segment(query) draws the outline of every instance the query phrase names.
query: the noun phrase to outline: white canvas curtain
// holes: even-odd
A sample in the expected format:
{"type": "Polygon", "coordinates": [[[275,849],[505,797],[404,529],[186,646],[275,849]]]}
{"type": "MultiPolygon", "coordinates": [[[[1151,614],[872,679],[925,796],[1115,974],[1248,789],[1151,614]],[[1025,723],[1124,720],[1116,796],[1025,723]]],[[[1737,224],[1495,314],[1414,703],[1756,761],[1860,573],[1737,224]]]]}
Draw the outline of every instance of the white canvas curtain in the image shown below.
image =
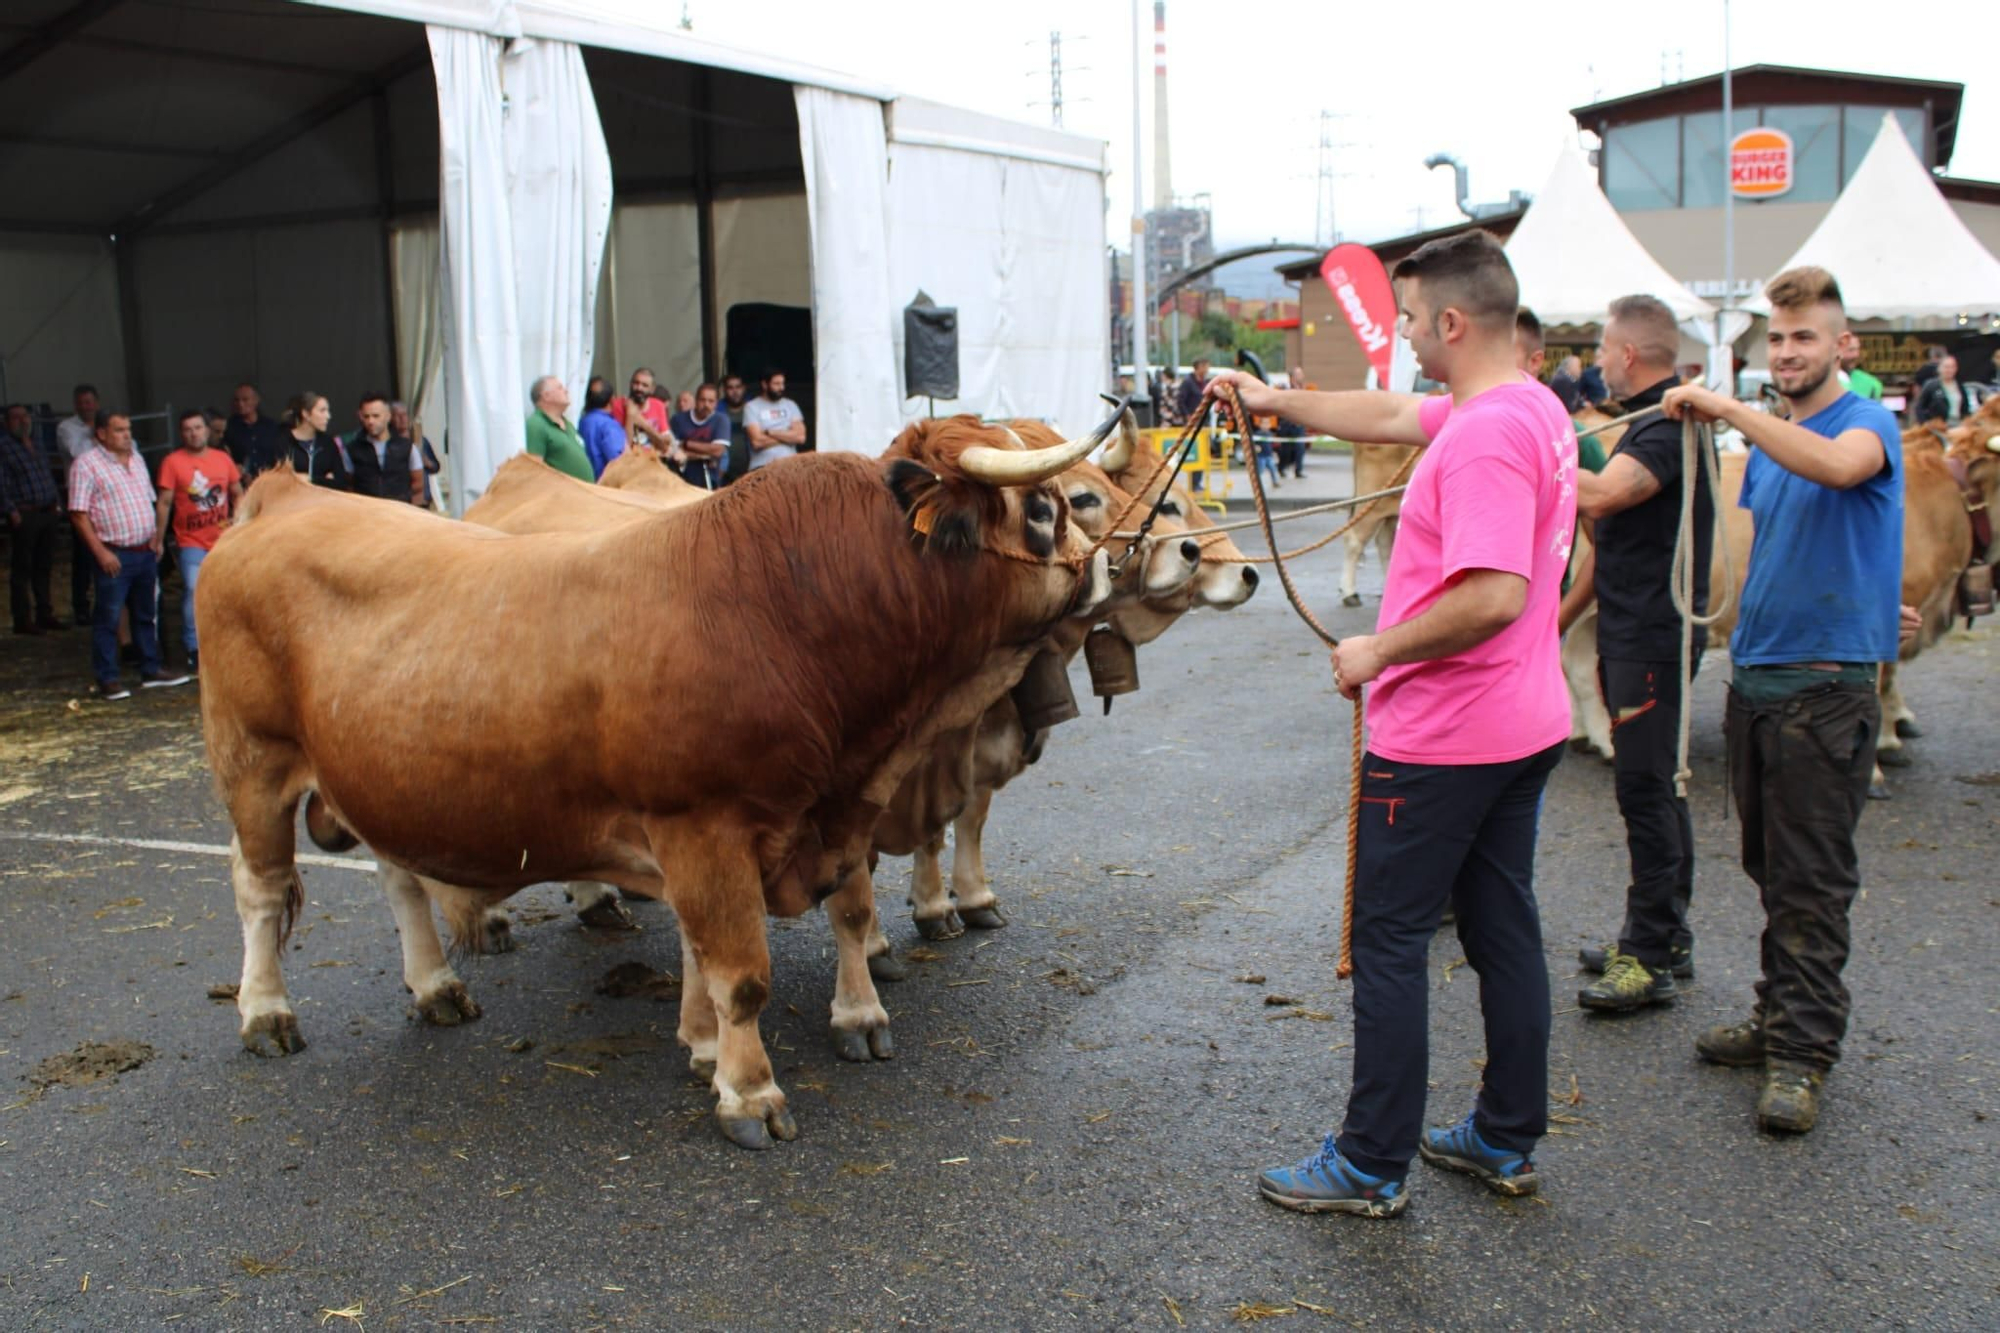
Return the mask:
{"type": "Polygon", "coordinates": [[[441,338],[452,432],[447,464],[451,508],[459,514],[475,499],[502,460],[522,448],[527,401],[520,377],[521,336],[514,266],[515,243],[507,187],[500,39],[461,29],[433,26],[428,29],[439,100],[442,321],[441,338]]]}
{"type": "Polygon", "coordinates": [[[507,104],[505,120],[508,192],[515,246],[514,263],[521,336],[521,389],[544,373],[561,377],[579,404],[591,365],[595,331],[594,308],[610,225],[612,200],[611,163],[581,52],[573,43],[523,39],[510,44],[502,72],[507,104]]]}
{"type": "MultiPolygon", "coordinates": [[[[1067,432],[1079,433],[1103,415],[1098,396],[1108,358],[1108,293],[1101,250],[1103,182],[1097,171],[983,151],[897,141],[891,148],[890,218],[897,368],[902,363],[900,308],[922,290],[937,304],[958,310],[960,395],[939,410],[972,412],[991,418],[1026,417],[1050,420],[1067,432]]],[[[928,401],[900,399],[906,420],[929,414],[928,401]]]]}
{"type": "Polygon", "coordinates": [[[428,30],[440,99],[442,351],[452,433],[448,465],[452,508],[462,513],[505,458],[523,448],[529,384],[541,373],[562,376],[578,399],[590,368],[596,294],[612,206],[609,158],[579,48],[552,41],[516,41],[434,25],[428,30]]]}
{"type": "MultiPolygon", "coordinates": [[[[439,372],[443,349],[441,305],[442,289],[440,230],[435,218],[398,223],[392,229],[391,256],[395,308],[393,314],[398,357],[397,382],[403,386],[413,417],[424,417],[427,409],[442,406],[428,401],[439,372]]],[[[441,425],[441,421],[431,421],[433,429],[441,425]]]]}
{"type": "Polygon", "coordinates": [[[891,298],[888,254],[886,133],[880,101],[800,84],[795,91],[809,212],[818,421],[809,424],[809,438],[817,449],[880,454],[900,429],[898,374],[894,358],[895,305],[891,298]]]}

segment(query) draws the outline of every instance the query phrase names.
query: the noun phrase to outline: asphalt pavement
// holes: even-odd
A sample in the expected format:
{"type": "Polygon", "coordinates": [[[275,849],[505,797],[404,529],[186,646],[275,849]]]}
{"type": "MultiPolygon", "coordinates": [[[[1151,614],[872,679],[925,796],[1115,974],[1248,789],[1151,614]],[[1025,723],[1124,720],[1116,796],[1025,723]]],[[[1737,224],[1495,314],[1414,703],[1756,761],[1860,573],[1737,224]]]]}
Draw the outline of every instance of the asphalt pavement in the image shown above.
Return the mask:
{"type": "MultiPolygon", "coordinates": [[[[905,862],[884,863],[879,907],[913,975],[881,992],[894,1020],[895,1061],[860,1067],[835,1060],[826,1034],[834,951],[820,916],[772,924],[775,990],[762,1027],[801,1138],[757,1155],[724,1142],[674,1040],[674,992],[619,998],[597,988],[619,963],[680,970],[670,914],[638,903],[642,934],[585,931],[549,885],[512,899],[520,951],[461,963],[485,1016],[457,1029],[409,1019],[392,920],[365,866],[315,863],[286,973],[309,1048],[268,1061],[240,1049],[232,1007],[208,992],[236,979],[240,943],[221,848],[230,832],[207,785],[194,690],[144,692],[120,705],[91,700],[80,633],[0,644],[0,1328],[1211,1328],[1274,1319],[1282,1333],[1308,1328],[1993,1328],[2000,1325],[2000,1045],[1993,957],[1999,952],[2000,640],[1989,627],[1957,635],[1908,670],[1905,687],[1927,731],[1862,824],[1864,892],[1855,910],[1854,1025],[1814,1134],[1779,1141],[1754,1127],[1755,1074],[1698,1064],[1691,1038],[1747,1011],[1759,920],[1721,791],[1721,664],[1712,657],[1696,690],[1697,981],[1674,1007],[1609,1020],[1577,1012],[1575,949],[1612,933],[1621,914],[1624,853],[1606,766],[1571,755],[1551,780],[1537,871],[1557,1011],[1541,1195],[1503,1201],[1466,1178],[1414,1167],[1410,1210],[1394,1222],[1290,1215],[1256,1197],[1255,1171],[1305,1155],[1339,1116],[1348,1078],[1350,994],[1333,976],[1344,834],[1347,706],[1332,693],[1326,659],[1270,584],[1244,609],[1193,615],[1140,657],[1143,690],[1060,728],[1042,761],[997,798],[986,848],[1009,928],[923,946],[903,907],[905,862]]],[[[1479,1079],[1478,983],[1448,927],[1432,946],[1431,1119],[1457,1120],[1479,1079]]],[[[1339,608],[1330,553],[1300,566],[1302,590],[1337,633],[1372,622],[1381,570],[1365,567],[1363,609],[1339,608]]]]}

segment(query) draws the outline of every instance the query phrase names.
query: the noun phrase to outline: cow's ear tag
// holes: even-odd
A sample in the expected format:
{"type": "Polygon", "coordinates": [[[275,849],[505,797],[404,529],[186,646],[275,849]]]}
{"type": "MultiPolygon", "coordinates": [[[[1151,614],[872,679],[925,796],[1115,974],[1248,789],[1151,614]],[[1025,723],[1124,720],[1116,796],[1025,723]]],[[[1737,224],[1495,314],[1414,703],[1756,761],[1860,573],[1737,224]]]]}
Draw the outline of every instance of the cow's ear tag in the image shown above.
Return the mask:
{"type": "Polygon", "coordinates": [[[911,515],[911,525],[914,531],[929,538],[935,522],[936,506],[935,501],[927,501],[919,506],[911,515]]]}

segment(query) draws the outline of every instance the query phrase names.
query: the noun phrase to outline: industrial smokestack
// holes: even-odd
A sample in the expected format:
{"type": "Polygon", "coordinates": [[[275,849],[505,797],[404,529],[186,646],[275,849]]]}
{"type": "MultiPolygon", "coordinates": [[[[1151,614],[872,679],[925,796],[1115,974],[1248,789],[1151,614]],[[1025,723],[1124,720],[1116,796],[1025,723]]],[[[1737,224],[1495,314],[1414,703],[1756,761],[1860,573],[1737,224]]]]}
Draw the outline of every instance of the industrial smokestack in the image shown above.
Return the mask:
{"type": "Polygon", "coordinates": [[[1170,147],[1165,34],[1165,0],[1155,0],[1154,9],[1155,31],[1155,169],[1155,209],[1173,208],[1174,199],[1170,169],[1170,147]]]}

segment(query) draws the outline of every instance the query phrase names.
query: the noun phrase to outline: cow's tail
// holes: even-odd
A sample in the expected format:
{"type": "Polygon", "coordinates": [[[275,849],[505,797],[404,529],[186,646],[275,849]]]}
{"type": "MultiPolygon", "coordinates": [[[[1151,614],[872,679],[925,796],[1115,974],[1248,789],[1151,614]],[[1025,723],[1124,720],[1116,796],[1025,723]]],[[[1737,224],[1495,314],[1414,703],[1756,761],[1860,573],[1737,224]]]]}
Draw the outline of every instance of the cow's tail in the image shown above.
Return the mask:
{"type": "Polygon", "coordinates": [[[309,837],[316,846],[327,852],[345,852],[358,845],[359,839],[338,820],[316,790],[307,795],[305,806],[305,825],[309,837]]]}

